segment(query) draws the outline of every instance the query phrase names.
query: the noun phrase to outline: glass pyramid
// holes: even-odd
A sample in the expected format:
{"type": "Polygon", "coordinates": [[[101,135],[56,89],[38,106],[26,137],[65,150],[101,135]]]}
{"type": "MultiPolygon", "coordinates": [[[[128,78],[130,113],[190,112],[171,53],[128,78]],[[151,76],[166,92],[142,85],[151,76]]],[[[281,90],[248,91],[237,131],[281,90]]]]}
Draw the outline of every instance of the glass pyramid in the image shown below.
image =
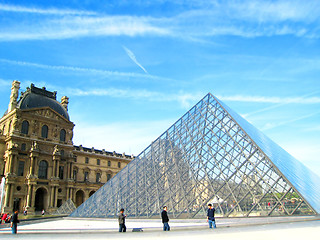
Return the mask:
{"type": "Polygon", "coordinates": [[[292,215],[311,215],[320,213],[320,178],[227,106],[209,93],[132,161],[122,170],[72,213],[70,217],[112,217],[116,216],[120,208],[125,208],[127,215],[131,217],[144,218],[159,217],[163,205],[168,206],[168,212],[174,218],[201,218],[205,216],[208,203],[213,203],[216,209],[216,215],[226,217],[269,216],[292,215]]]}
{"type": "Polygon", "coordinates": [[[74,203],[71,199],[69,199],[61,205],[53,214],[54,215],[68,215],[72,213],[72,212],[76,210],[76,207],[74,203]]]}

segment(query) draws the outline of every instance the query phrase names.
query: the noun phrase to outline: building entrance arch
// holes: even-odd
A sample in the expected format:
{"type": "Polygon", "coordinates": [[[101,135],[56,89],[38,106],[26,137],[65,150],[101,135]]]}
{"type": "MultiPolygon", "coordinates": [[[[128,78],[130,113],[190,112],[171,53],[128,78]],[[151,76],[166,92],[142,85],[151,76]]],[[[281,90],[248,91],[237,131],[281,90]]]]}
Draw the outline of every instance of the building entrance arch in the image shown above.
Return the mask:
{"type": "Polygon", "coordinates": [[[36,190],[35,199],[35,211],[38,211],[47,210],[48,206],[48,193],[46,189],[41,187],[36,190]]]}
{"type": "Polygon", "coordinates": [[[96,192],[94,190],[89,193],[89,197],[90,197],[96,192]]]}
{"type": "Polygon", "coordinates": [[[76,207],[80,206],[84,201],[84,192],[82,190],[78,190],[76,193],[76,207]]]}

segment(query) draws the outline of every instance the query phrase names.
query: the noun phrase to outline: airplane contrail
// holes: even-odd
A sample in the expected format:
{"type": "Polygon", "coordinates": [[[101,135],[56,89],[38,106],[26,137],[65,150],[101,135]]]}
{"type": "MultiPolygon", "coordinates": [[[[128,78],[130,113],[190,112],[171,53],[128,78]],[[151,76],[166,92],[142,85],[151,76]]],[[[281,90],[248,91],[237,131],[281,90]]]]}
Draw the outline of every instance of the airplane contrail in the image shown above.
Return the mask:
{"type": "Polygon", "coordinates": [[[148,74],[147,70],[138,62],[133,52],[124,46],[122,46],[123,48],[126,52],[130,59],[137,65],[146,73],[148,74]]]}

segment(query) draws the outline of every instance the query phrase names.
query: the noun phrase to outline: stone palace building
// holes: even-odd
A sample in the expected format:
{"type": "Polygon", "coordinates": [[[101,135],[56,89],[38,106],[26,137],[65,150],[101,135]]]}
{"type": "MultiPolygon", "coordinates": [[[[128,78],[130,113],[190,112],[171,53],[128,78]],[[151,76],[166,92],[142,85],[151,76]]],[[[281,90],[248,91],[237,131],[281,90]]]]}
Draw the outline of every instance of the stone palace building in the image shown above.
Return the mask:
{"type": "Polygon", "coordinates": [[[73,145],[73,135],[74,123],[70,120],[68,112],[68,97],[62,97],[60,103],[56,99],[56,92],[51,92],[43,88],[37,88],[33,84],[18,98],[21,83],[15,80],[12,84],[10,100],[8,109],[0,120],[0,176],[6,178],[5,193],[3,204],[3,210],[10,213],[15,209],[22,211],[27,208],[29,214],[33,214],[43,209],[51,214],[70,198],[78,206],[80,205],[123,168],[132,160],[133,156],[100,150],[73,145]]]}

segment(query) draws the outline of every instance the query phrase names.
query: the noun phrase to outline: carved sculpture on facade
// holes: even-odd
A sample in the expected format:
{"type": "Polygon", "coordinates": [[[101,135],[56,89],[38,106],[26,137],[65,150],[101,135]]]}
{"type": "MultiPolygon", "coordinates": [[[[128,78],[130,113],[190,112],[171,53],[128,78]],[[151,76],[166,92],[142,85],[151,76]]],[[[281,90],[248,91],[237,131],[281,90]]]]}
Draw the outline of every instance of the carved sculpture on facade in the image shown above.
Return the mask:
{"type": "Polygon", "coordinates": [[[21,120],[19,116],[17,115],[13,118],[13,122],[12,129],[14,131],[18,131],[18,126],[20,126],[21,120]]]}
{"type": "Polygon", "coordinates": [[[60,152],[58,146],[59,145],[56,145],[54,146],[53,155],[57,155],[61,153],[60,152]]]}
{"type": "Polygon", "coordinates": [[[57,124],[53,130],[53,135],[54,139],[57,139],[58,135],[58,127],[57,124]]]}
{"type": "Polygon", "coordinates": [[[37,135],[37,134],[39,130],[39,124],[37,120],[32,120],[32,124],[33,128],[32,133],[33,135],[37,135]]]}
{"type": "Polygon", "coordinates": [[[38,145],[36,141],[34,141],[31,148],[31,151],[39,150],[38,145]]]}

